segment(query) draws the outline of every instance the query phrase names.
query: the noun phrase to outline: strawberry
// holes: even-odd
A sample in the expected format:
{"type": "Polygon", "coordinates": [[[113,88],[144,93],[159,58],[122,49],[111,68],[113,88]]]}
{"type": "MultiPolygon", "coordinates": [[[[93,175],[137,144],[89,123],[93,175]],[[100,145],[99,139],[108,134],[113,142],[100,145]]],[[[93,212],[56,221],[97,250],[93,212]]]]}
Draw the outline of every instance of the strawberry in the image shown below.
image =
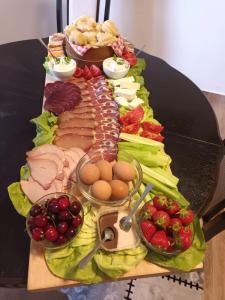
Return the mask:
{"type": "Polygon", "coordinates": [[[151,221],[147,220],[142,220],[140,224],[141,229],[145,237],[148,241],[150,241],[153,235],[156,231],[156,227],[151,221]]]}
{"type": "Polygon", "coordinates": [[[170,217],[165,211],[159,210],[160,211],[156,211],[152,218],[153,218],[153,220],[154,224],[158,226],[163,229],[166,229],[170,224],[170,217]]]}
{"type": "Polygon", "coordinates": [[[156,195],[153,199],[153,201],[154,205],[157,210],[166,210],[168,206],[168,200],[166,196],[160,195],[156,195]]]}
{"type": "Polygon", "coordinates": [[[73,76],[77,78],[79,78],[83,76],[83,69],[78,67],[77,68],[73,76]]]}
{"type": "Polygon", "coordinates": [[[170,221],[169,229],[173,232],[171,233],[178,233],[182,228],[183,227],[182,224],[181,220],[178,218],[171,218],[170,221]]]}
{"type": "Polygon", "coordinates": [[[194,232],[190,229],[192,228],[186,227],[182,227],[180,230],[180,234],[182,235],[186,235],[190,237],[192,237],[193,233],[194,232]]]}
{"type": "Polygon", "coordinates": [[[142,214],[143,218],[147,219],[151,219],[153,215],[154,215],[157,210],[155,207],[155,206],[150,203],[146,203],[142,209],[142,214]]]}
{"type": "Polygon", "coordinates": [[[165,231],[163,230],[159,230],[161,231],[157,231],[153,236],[150,241],[151,244],[157,248],[161,250],[167,250],[169,248],[170,244],[168,237],[167,238],[165,231]]]}
{"type": "Polygon", "coordinates": [[[93,77],[96,77],[102,75],[102,72],[100,68],[95,65],[92,64],[90,67],[90,71],[93,77]]]}
{"type": "Polygon", "coordinates": [[[166,210],[169,215],[173,215],[177,213],[180,209],[180,206],[178,202],[171,199],[168,199],[168,206],[166,210]]]}
{"type": "Polygon", "coordinates": [[[186,234],[181,233],[183,232],[178,232],[180,233],[175,237],[175,245],[180,249],[185,250],[189,248],[192,244],[191,237],[186,234]]]}
{"type": "Polygon", "coordinates": [[[169,241],[169,247],[167,249],[168,252],[173,252],[175,250],[175,246],[174,239],[172,237],[168,236],[167,237],[169,241]]]}
{"type": "Polygon", "coordinates": [[[194,214],[192,210],[190,209],[182,209],[180,210],[178,215],[181,221],[184,226],[188,225],[192,223],[194,219],[194,214]]]}

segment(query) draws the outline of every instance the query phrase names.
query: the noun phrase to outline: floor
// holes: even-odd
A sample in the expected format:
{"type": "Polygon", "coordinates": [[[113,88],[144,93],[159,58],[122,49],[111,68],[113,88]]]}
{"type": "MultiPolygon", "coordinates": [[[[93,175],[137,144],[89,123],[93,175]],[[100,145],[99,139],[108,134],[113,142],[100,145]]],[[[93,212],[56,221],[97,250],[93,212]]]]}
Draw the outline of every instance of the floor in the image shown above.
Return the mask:
{"type": "MultiPolygon", "coordinates": [[[[94,285],[93,287],[93,291],[84,286],[85,295],[79,295],[79,293],[82,289],[76,291],[76,296],[68,298],[70,299],[83,300],[96,299],[101,300],[105,299],[109,300],[124,299],[130,300],[149,299],[149,295],[151,295],[151,300],[171,300],[182,297],[182,300],[190,299],[197,300],[225,300],[225,282],[223,274],[225,273],[225,260],[221,260],[221,257],[224,257],[225,249],[225,232],[222,232],[209,242],[205,260],[204,273],[204,292],[202,291],[200,283],[200,288],[196,288],[196,283],[203,282],[203,275],[201,272],[197,273],[195,272],[188,275],[183,274],[181,280],[179,274],[174,277],[158,277],[142,279],[141,280],[121,282],[120,287],[120,291],[118,288],[118,297],[112,293],[116,291],[114,285],[112,285],[112,290],[114,288],[106,297],[95,293],[100,290],[101,286],[94,290],[94,285]]],[[[67,296],[59,291],[55,291],[38,293],[29,293],[24,289],[18,289],[0,288],[0,300],[46,300],[50,299],[59,300],[63,300],[68,299],[67,296]]],[[[213,108],[217,117],[220,129],[221,137],[225,140],[225,96],[205,92],[205,94],[213,108]]],[[[68,292],[67,288],[64,292],[68,292]]],[[[103,290],[106,290],[103,285],[103,290]]]]}

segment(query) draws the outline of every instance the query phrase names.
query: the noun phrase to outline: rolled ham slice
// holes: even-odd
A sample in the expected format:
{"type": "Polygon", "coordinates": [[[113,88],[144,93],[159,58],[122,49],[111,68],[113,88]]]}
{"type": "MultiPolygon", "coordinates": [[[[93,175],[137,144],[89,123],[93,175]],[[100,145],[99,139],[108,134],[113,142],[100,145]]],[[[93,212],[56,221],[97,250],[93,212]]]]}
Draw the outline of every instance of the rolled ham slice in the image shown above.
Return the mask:
{"type": "Polygon", "coordinates": [[[84,136],[72,134],[65,134],[65,135],[58,137],[55,138],[54,143],[56,145],[60,147],[67,148],[78,147],[85,151],[87,151],[92,146],[94,141],[92,137],[88,136],[84,136]]]}
{"type": "Polygon", "coordinates": [[[27,158],[27,162],[30,169],[31,174],[32,178],[36,181],[46,190],[50,188],[52,182],[53,182],[57,175],[58,170],[55,162],[51,160],[45,159],[31,158],[27,158]]]}

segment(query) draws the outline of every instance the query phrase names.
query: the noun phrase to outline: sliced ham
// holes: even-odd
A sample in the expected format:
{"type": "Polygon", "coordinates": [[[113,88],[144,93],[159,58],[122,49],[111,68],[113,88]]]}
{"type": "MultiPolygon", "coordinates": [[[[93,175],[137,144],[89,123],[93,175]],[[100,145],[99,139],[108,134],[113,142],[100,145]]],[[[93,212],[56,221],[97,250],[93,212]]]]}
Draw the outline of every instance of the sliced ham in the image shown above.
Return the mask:
{"type": "Polygon", "coordinates": [[[50,153],[54,154],[58,156],[60,160],[62,160],[64,166],[66,166],[68,164],[64,154],[63,150],[56,146],[57,145],[51,144],[43,144],[43,145],[36,147],[30,151],[29,151],[25,154],[30,158],[34,158],[39,155],[47,153],[51,154],[50,153]]]}
{"type": "Polygon", "coordinates": [[[57,172],[56,179],[61,180],[63,180],[64,176],[63,168],[64,166],[62,160],[60,159],[59,158],[56,154],[52,153],[45,153],[43,154],[42,154],[35,156],[35,159],[44,159],[52,161],[57,165],[57,172]]]}
{"type": "Polygon", "coordinates": [[[30,169],[31,174],[32,178],[40,184],[46,190],[50,188],[52,182],[53,182],[57,175],[58,170],[55,162],[51,160],[45,159],[31,158],[27,158],[27,162],[30,169]]]}
{"type": "Polygon", "coordinates": [[[72,127],[85,128],[95,128],[98,124],[95,120],[91,119],[80,119],[75,117],[75,118],[67,120],[68,121],[62,122],[60,124],[60,128],[72,127]]]}
{"type": "Polygon", "coordinates": [[[72,134],[65,134],[65,135],[58,137],[55,138],[54,142],[57,146],[65,148],[78,147],[84,150],[85,151],[89,150],[93,144],[94,141],[92,137],[87,136],[83,136],[72,134]]]}
{"type": "Polygon", "coordinates": [[[57,192],[56,186],[53,184],[48,188],[50,189],[44,189],[38,182],[29,180],[30,181],[21,180],[20,182],[21,188],[30,201],[34,203],[42,197],[48,194],[57,192]]]}
{"type": "Polygon", "coordinates": [[[70,149],[70,150],[76,152],[79,156],[81,159],[85,154],[85,153],[81,148],[73,147],[71,148],[70,149]]]}

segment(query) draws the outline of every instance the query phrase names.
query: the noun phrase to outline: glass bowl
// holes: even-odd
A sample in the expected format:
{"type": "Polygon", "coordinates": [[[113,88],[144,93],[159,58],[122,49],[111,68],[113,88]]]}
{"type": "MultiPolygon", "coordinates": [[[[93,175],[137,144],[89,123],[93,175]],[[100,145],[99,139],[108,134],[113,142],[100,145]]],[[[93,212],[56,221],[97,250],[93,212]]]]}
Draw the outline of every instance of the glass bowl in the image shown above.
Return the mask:
{"type": "Polygon", "coordinates": [[[76,176],[79,189],[84,198],[93,203],[102,206],[109,206],[113,207],[120,206],[124,205],[128,200],[131,200],[133,195],[137,193],[142,181],[143,175],[141,167],[138,161],[132,157],[130,156],[123,159],[123,160],[128,162],[134,166],[136,173],[136,177],[133,181],[129,182],[129,192],[128,196],[122,199],[118,200],[110,200],[106,201],[100,200],[91,195],[90,190],[91,185],[87,185],[82,182],[79,175],[81,169],[88,163],[95,163],[100,160],[106,160],[104,155],[99,152],[100,151],[95,152],[91,151],[92,152],[89,152],[81,158],[77,165],[75,172],[76,172],[76,176]]]}
{"type": "MultiPolygon", "coordinates": [[[[84,217],[84,213],[81,202],[75,197],[72,195],[67,193],[57,192],[56,193],[52,193],[44,196],[41,198],[36,202],[34,204],[28,214],[26,220],[26,229],[28,234],[32,241],[33,241],[39,245],[43,246],[44,248],[53,249],[57,249],[63,247],[64,247],[72,242],[76,237],[78,233],[79,233],[83,223],[84,217]],[[56,213],[54,215],[53,213],[48,211],[48,205],[50,201],[51,200],[60,198],[61,197],[65,197],[69,199],[69,200],[71,204],[74,200],[75,201],[79,202],[81,208],[80,209],[79,213],[73,213],[67,208],[64,210],[69,212],[69,216],[70,220],[67,220],[68,228],[72,227],[71,225],[71,219],[75,216],[80,216],[82,221],[80,225],[75,228],[76,232],[74,236],[67,237],[65,242],[60,244],[58,243],[49,241],[45,239],[45,238],[39,241],[37,241],[33,239],[31,229],[32,231],[34,227],[38,227],[37,226],[32,224],[32,220],[35,218],[30,214],[33,207],[37,205],[41,206],[41,212],[37,214],[46,215],[50,225],[54,226],[56,229],[56,227],[60,221],[59,220],[56,213]]],[[[47,224],[46,226],[42,228],[45,232],[47,224]]],[[[64,233],[65,237],[68,230],[64,233]]]]}
{"type": "MultiPolygon", "coordinates": [[[[172,257],[177,255],[187,250],[180,249],[176,248],[170,251],[166,250],[162,250],[156,247],[149,242],[145,237],[140,227],[140,222],[144,219],[142,216],[142,211],[141,209],[136,213],[135,218],[135,220],[136,230],[138,234],[143,241],[147,247],[149,249],[156,253],[166,257],[172,257]]],[[[191,243],[193,243],[194,235],[195,234],[194,229],[193,223],[190,225],[189,226],[192,231],[191,243]]]]}

